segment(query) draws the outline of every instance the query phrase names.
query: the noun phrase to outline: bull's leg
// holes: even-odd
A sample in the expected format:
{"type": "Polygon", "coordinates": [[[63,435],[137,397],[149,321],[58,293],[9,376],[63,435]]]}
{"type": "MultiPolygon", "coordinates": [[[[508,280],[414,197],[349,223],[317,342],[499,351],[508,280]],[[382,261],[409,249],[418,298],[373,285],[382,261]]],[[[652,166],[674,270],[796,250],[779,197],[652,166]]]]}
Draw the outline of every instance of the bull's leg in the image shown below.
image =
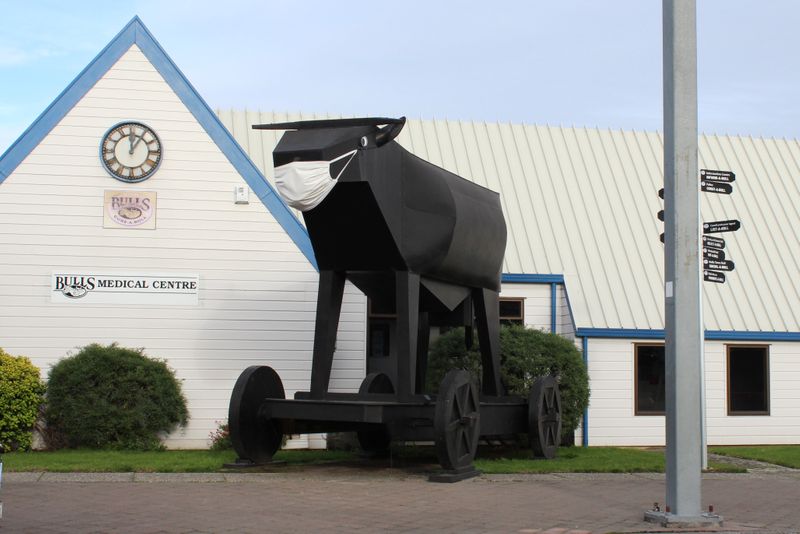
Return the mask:
{"type": "Polygon", "coordinates": [[[421,393],[424,391],[426,378],[430,332],[429,316],[428,312],[420,312],[419,317],[417,345],[416,380],[415,393],[421,393]]]}
{"type": "Polygon", "coordinates": [[[416,378],[416,364],[419,312],[419,302],[420,280],[419,274],[403,271],[396,271],[396,301],[397,323],[397,386],[396,390],[400,400],[406,400],[413,394],[416,378]]]}
{"type": "Polygon", "coordinates": [[[314,399],[320,399],[324,397],[328,390],[339,320],[340,316],[345,280],[345,272],[320,271],[314,338],[310,396],[314,399]]]}
{"type": "Polygon", "coordinates": [[[474,301],[475,307],[483,373],[482,380],[482,394],[494,396],[504,395],[504,392],[500,378],[500,342],[499,331],[500,327],[499,320],[499,296],[498,292],[482,288],[473,290],[474,301]]]}

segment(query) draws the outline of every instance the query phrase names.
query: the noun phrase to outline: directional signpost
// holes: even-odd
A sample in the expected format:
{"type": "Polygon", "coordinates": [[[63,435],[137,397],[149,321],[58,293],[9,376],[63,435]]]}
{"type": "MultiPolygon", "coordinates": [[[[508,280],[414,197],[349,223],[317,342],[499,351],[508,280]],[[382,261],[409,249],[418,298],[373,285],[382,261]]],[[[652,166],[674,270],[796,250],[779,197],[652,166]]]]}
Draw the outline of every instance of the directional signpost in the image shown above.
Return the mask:
{"type": "MultiPolygon", "coordinates": [[[[734,262],[726,259],[724,251],[725,243],[723,239],[706,235],[716,233],[732,232],[741,229],[741,221],[735,220],[714,221],[703,224],[702,248],[703,254],[703,280],[715,283],[725,283],[726,279],[723,271],[732,271],[736,268],[734,262]]],[[[733,191],[732,184],[735,180],[735,174],[729,171],[701,169],[700,174],[701,191],[711,193],[730,195],[733,191]]]]}
{"type": "Polygon", "coordinates": [[[732,183],[735,179],[735,173],[728,171],[701,169],[700,172],[700,177],[701,181],[708,181],[726,183],[732,183]]]}
{"type": "Polygon", "coordinates": [[[726,220],[724,221],[716,221],[705,223],[703,223],[703,234],[730,232],[737,231],[742,226],[739,220],[726,220]]]}
{"type": "Polygon", "coordinates": [[[703,247],[708,247],[721,249],[725,249],[725,243],[724,239],[706,235],[702,235],[702,243],[703,247]]]}
{"type": "Polygon", "coordinates": [[[720,261],[725,260],[725,254],[723,250],[719,248],[707,247],[703,247],[702,251],[704,259],[711,259],[720,261]]]}
{"type": "Polygon", "coordinates": [[[708,270],[704,270],[703,273],[704,281],[719,283],[725,283],[726,279],[724,273],[715,271],[708,270]]]}
{"type": "Polygon", "coordinates": [[[705,269],[720,271],[732,271],[735,269],[735,265],[733,261],[727,260],[716,260],[704,258],[703,261],[703,265],[705,269]]]}
{"type": "Polygon", "coordinates": [[[729,184],[725,183],[721,183],[706,181],[701,181],[701,190],[704,192],[709,192],[721,194],[731,194],[734,188],[729,184]]]}

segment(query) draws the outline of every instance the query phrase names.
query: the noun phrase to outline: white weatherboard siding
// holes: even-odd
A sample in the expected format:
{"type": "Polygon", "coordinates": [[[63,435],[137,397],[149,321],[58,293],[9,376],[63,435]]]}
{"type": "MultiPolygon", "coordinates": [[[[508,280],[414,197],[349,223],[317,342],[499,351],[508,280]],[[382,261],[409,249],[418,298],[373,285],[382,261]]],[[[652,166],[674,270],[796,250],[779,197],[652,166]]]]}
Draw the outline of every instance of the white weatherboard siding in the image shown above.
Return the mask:
{"type": "Polygon", "coordinates": [[[551,331],[551,288],[549,284],[526,284],[504,283],[502,286],[500,296],[512,298],[524,298],[524,324],[528,327],[547,331],[551,331]]]}
{"type": "Polygon", "coordinates": [[[574,340],[575,336],[575,329],[573,319],[564,285],[558,285],[557,292],[557,299],[556,303],[557,309],[557,323],[556,332],[570,340],[574,340]]]}
{"type": "Polygon", "coordinates": [[[770,415],[727,416],[727,401],[726,358],[727,346],[746,346],[746,343],[705,342],[706,360],[706,383],[708,440],[710,444],[730,445],[749,444],[798,444],[800,434],[800,389],[797,385],[800,378],[800,361],[797,354],[797,344],[780,342],[770,343],[753,343],[758,346],[768,346],[769,362],[770,415]]]}
{"type": "MultiPolygon", "coordinates": [[[[726,343],[708,340],[705,345],[707,440],[710,445],[777,444],[796,444],[800,433],[800,392],[797,387],[800,371],[796,343],[769,343],[770,394],[770,415],[727,416],[727,390],[726,343]]],[[[589,445],[648,446],[663,446],[665,442],[665,418],[657,415],[641,416],[634,415],[634,340],[590,339],[589,344],[589,367],[591,394],[589,413],[589,445]]],[[[746,345],[741,343],[730,343],[736,346],[746,345]]]]}
{"type": "Polygon", "coordinates": [[[633,446],[664,445],[664,416],[634,416],[634,363],[633,342],[629,340],[603,339],[590,339],[588,344],[590,385],[591,391],[589,411],[589,445],[629,445],[633,446]]]}
{"type": "MultiPolygon", "coordinates": [[[[46,376],[50,366],[75,348],[94,342],[145,348],[148,355],[166,360],[183,382],[191,418],[187,428],[168,437],[168,447],[203,448],[218,421],[227,419],[227,405],[236,378],[246,366],[267,364],[277,368],[289,396],[309,386],[318,274],[254,194],[247,205],[234,205],[233,186],[243,184],[243,179],[135,44],[62,120],[0,186],[0,346],[12,354],[28,355],[46,376]],[[59,269],[194,273],[199,275],[199,304],[195,306],[87,305],[79,301],[63,304],[50,302],[50,273],[59,269]],[[98,152],[101,137],[111,125],[126,119],[142,121],[159,133],[165,150],[161,168],[149,179],[139,184],[124,184],[110,177],[101,167],[98,152]],[[156,230],[103,229],[103,192],[112,189],[156,191],[158,200],[156,230]]],[[[366,298],[348,285],[331,379],[333,391],[357,391],[364,372],[366,298]]]]}
{"type": "MultiPolygon", "coordinates": [[[[524,298],[524,322],[525,326],[550,332],[552,327],[552,291],[550,283],[518,283],[508,282],[502,284],[500,296],[511,298],[524,298]]],[[[555,306],[556,310],[556,333],[570,339],[574,339],[574,330],[572,319],[563,284],[556,284],[555,306]]]]}

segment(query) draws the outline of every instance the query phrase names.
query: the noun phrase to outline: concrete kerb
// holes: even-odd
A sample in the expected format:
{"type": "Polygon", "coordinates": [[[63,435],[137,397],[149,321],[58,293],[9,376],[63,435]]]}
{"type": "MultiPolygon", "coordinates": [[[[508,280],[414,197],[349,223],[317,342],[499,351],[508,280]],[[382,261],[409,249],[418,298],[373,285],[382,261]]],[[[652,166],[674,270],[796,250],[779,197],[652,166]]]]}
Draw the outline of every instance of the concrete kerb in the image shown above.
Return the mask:
{"type": "MultiPolygon", "coordinates": [[[[283,479],[307,480],[360,479],[378,481],[413,479],[426,480],[426,474],[376,472],[336,473],[304,471],[303,472],[268,473],[213,472],[195,473],[136,473],[132,472],[114,473],[4,472],[4,482],[12,483],[27,482],[117,482],[128,483],[132,482],[149,483],[157,482],[180,483],[217,483],[266,482],[283,479]]],[[[509,482],[576,480],[589,482],[594,481],[618,481],[628,479],[632,482],[638,479],[653,480],[664,480],[665,473],[553,473],[483,474],[479,477],[459,482],[459,485],[468,484],[472,481],[509,482]]],[[[787,469],[764,472],[728,473],[703,473],[703,480],[722,480],[760,479],[780,477],[797,479],[800,483],[800,470],[785,468],[787,469]]]]}

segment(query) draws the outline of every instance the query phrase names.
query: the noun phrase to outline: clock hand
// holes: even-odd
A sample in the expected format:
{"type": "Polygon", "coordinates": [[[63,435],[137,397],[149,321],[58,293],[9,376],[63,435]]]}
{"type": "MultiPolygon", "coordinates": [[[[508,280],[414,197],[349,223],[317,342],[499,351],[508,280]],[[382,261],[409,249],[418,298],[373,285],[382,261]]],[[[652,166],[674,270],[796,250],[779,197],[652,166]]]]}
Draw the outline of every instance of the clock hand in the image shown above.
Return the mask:
{"type": "Polygon", "coordinates": [[[135,138],[137,139],[133,142],[132,142],[129,153],[130,154],[132,155],[136,147],[141,141],[143,137],[141,136],[135,138]]]}
{"type": "Polygon", "coordinates": [[[131,129],[131,132],[128,137],[129,141],[129,154],[132,155],[134,150],[135,145],[134,140],[136,137],[133,129],[131,129]]]}

